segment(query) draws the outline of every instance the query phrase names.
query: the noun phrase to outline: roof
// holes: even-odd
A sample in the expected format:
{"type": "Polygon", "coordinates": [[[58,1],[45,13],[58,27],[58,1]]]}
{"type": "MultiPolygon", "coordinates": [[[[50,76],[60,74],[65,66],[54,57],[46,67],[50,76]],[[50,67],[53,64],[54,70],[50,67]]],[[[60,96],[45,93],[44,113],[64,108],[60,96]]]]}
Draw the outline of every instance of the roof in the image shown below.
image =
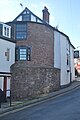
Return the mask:
{"type": "MultiPolygon", "coordinates": [[[[67,37],[68,40],[71,46],[75,49],[75,48],[71,43],[69,37],[64,33],[60,31],[54,27],[50,25],[43,20],[41,19],[33,13],[26,7],[12,22],[8,22],[8,23],[12,23],[19,22],[18,19],[20,17],[24,15],[24,14],[27,15],[28,15],[29,12],[29,15],[33,15],[36,19],[36,21],[31,21],[31,19],[26,22],[36,22],[38,24],[44,24],[49,27],[50,27],[54,30],[58,32],[64,36],[67,37]],[[42,22],[37,22],[37,20],[40,20],[42,22]]],[[[27,21],[23,21],[21,22],[25,22],[27,21]]]]}
{"type": "Polygon", "coordinates": [[[10,38],[4,37],[5,36],[0,36],[1,39],[14,43],[16,43],[16,41],[15,41],[10,38]]]}
{"type": "Polygon", "coordinates": [[[13,22],[20,21],[21,21],[21,20],[18,19],[21,17],[22,17],[22,20],[23,22],[23,17],[25,14],[25,18],[29,17],[29,20],[24,20],[27,21],[31,21],[43,23],[49,24],[45,22],[47,21],[45,21],[43,20],[37,16],[26,7],[17,17],[13,20],[13,22]],[[33,20],[31,20],[31,16],[33,16],[33,20]]]}
{"type": "Polygon", "coordinates": [[[75,49],[75,48],[72,44],[70,40],[69,36],[68,36],[64,33],[60,31],[59,30],[54,28],[56,32],[57,31],[58,32],[67,38],[69,43],[70,43],[71,46],[75,49]]]}

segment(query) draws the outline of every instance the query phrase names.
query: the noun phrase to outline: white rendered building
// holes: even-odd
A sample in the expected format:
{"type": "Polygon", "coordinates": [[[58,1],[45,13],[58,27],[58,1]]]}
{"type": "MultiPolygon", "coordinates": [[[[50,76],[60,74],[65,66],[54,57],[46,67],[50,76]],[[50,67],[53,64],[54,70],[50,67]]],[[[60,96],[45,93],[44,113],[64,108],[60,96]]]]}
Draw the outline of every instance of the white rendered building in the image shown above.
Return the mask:
{"type": "Polygon", "coordinates": [[[11,34],[11,26],[9,26],[3,23],[0,23],[0,89],[4,91],[6,96],[9,96],[10,94],[10,92],[6,90],[10,90],[10,78],[11,74],[10,71],[10,67],[15,61],[15,43],[11,38],[10,40],[11,34]]]}

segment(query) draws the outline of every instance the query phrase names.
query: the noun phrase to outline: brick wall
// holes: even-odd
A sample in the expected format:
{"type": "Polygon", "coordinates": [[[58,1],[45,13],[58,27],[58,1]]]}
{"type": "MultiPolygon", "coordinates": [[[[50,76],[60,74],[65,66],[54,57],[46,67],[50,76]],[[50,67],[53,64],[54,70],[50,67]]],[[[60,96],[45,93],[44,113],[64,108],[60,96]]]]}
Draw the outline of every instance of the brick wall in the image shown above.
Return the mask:
{"type": "Polygon", "coordinates": [[[17,41],[17,45],[19,46],[22,45],[31,46],[32,48],[31,58],[31,62],[26,62],[26,64],[36,66],[50,66],[52,67],[54,63],[53,57],[54,55],[54,37],[53,30],[45,25],[41,24],[31,23],[27,23],[27,40],[17,41]]]}

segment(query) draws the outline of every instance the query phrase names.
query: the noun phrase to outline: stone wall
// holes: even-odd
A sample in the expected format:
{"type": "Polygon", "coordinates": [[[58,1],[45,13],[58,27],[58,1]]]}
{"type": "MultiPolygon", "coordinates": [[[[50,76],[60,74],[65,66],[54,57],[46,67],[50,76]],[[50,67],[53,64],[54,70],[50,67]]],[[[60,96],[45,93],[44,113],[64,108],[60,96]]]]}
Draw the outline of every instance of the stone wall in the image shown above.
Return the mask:
{"type": "Polygon", "coordinates": [[[31,98],[39,95],[42,94],[48,93],[55,90],[58,90],[60,86],[60,71],[59,69],[42,67],[30,67],[26,65],[27,66],[23,66],[23,64],[19,63],[12,65],[11,68],[12,75],[11,80],[11,87],[12,99],[18,99],[27,98],[31,98]]]}

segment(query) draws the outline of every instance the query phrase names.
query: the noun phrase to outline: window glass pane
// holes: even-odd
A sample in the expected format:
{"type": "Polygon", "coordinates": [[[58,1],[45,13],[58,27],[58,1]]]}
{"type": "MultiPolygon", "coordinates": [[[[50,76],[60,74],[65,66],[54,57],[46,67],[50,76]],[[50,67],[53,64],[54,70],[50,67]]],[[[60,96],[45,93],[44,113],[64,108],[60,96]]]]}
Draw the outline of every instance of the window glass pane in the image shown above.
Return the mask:
{"type": "Polygon", "coordinates": [[[32,15],[31,16],[31,21],[35,21],[36,23],[36,17],[32,15]]]}
{"type": "Polygon", "coordinates": [[[9,28],[7,28],[7,36],[9,36],[9,28]]]}
{"type": "Polygon", "coordinates": [[[4,35],[6,35],[6,27],[4,27],[4,35]]]}
{"type": "Polygon", "coordinates": [[[25,39],[27,36],[27,31],[26,24],[19,24],[17,25],[16,26],[16,39],[25,39]]]}
{"type": "Polygon", "coordinates": [[[24,11],[23,14],[26,14],[26,11],[24,11]]]}
{"type": "Polygon", "coordinates": [[[26,25],[24,24],[20,25],[16,25],[16,31],[26,31],[26,25]]]}
{"type": "Polygon", "coordinates": [[[29,11],[27,9],[27,14],[29,14],[29,11]]]}
{"type": "Polygon", "coordinates": [[[23,21],[29,21],[30,20],[29,15],[30,14],[26,14],[24,15],[23,16],[23,21]]]}
{"type": "Polygon", "coordinates": [[[2,25],[0,23],[0,35],[2,35],[2,25]]]}
{"type": "Polygon", "coordinates": [[[17,32],[16,35],[17,40],[18,39],[22,39],[26,38],[26,32],[17,32]]]}
{"type": "Polygon", "coordinates": [[[8,62],[10,59],[10,50],[11,49],[7,48],[6,57],[8,62]]]}
{"type": "Polygon", "coordinates": [[[17,18],[17,21],[22,21],[22,16],[21,16],[17,18]]]}
{"type": "Polygon", "coordinates": [[[20,48],[20,60],[26,60],[27,57],[26,48],[20,48]]]}
{"type": "Polygon", "coordinates": [[[20,48],[20,52],[25,52],[26,54],[26,48],[20,48]]]}
{"type": "Polygon", "coordinates": [[[20,55],[20,60],[26,60],[26,55],[20,55]]]}
{"type": "Polygon", "coordinates": [[[67,56],[67,65],[70,65],[70,57],[68,53],[67,56]]]}
{"type": "Polygon", "coordinates": [[[26,51],[26,49],[20,49],[20,52],[25,53],[26,51]]]}

